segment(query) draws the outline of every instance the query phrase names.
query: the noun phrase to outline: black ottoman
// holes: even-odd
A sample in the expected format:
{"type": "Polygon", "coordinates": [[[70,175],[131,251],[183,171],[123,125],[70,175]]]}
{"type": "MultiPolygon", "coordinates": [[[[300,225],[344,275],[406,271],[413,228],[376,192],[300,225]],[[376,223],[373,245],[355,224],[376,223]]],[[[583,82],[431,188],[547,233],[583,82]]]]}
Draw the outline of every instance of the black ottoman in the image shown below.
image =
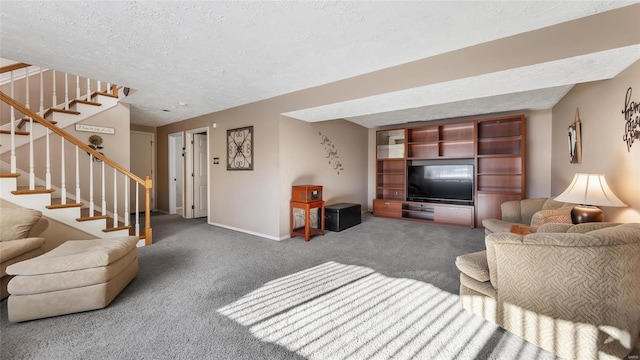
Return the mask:
{"type": "Polygon", "coordinates": [[[361,223],[361,204],[345,203],[339,203],[325,206],[325,229],[331,231],[338,232],[354,226],[361,223]]]}

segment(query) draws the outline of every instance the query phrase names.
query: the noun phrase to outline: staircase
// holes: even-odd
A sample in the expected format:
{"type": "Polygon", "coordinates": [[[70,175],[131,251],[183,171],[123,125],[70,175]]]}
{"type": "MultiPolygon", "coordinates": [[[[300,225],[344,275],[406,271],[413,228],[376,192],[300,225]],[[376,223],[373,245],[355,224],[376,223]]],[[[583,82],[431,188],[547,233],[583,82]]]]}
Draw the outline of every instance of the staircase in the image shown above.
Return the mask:
{"type": "Polygon", "coordinates": [[[86,86],[82,92],[80,76],[71,75],[77,80],[75,92],[69,89],[68,74],[64,74],[64,102],[57,105],[57,91],[56,72],[48,75],[53,77],[53,90],[45,91],[44,84],[45,70],[25,64],[16,64],[0,68],[0,74],[10,73],[10,95],[0,92],[1,101],[9,106],[10,114],[6,116],[7,108],[3,106],[3,120],[9,118],[9,122],[0,126],[0,153],[6,161],[0,166],[0,199],[24,207],[39,210],[47,217],[90,234],[98,238],[111,238],[132,235],[140,237],[139,246],[152,244],[152,230],[150,226],[149,192],[152,186],[150,178],[141,179],[90,146],[62,129],[116,106],[119,98],[117,86],[88,79],[82,79],[86,86]],[[40,79],[39,111],[32,111],[29,86],[34,76],[40,79]],[[15,71],[23,72],[21,88],[26,87],[26,91],[20,102],[14,91],[15,71]],[[137,194],[143,190],[146,199],[145,204],[139,204],[137,194]],[[144,226],[141,231],[140,214],[144,210],[144,226]],[[52,105],[45,110],[45,105],[52,105]]]}

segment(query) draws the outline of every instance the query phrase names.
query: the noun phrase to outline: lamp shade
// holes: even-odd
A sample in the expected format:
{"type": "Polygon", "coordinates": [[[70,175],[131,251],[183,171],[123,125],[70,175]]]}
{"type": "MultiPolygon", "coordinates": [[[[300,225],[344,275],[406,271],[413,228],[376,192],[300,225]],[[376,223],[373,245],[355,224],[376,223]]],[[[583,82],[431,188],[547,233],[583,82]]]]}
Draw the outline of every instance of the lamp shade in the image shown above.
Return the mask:
{"type": "Polygon", "coordinates": [[[612,192],[607,183],[603,174],[596,174],[576,173],[571,183],[566,190],[555,198],[555,200],[571,203],[596,206],[619,207],[623,207],[627,206],[612,192]]]}

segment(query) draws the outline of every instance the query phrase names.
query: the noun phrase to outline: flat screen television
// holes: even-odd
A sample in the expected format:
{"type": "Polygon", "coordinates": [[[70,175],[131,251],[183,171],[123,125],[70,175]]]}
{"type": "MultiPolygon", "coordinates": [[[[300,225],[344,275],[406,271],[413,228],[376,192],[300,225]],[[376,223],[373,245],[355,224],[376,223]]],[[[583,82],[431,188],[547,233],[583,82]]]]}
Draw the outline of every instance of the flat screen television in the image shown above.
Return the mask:
{"type": "Polygon", "coordinates": [[[407,200],[412,201],[435,202],[456,204],[473,205],[474,173],[474,166],[470,164],[442,164],[434,165],[428,164],[426,165],[409,165],[407,169],[407,200]]]}

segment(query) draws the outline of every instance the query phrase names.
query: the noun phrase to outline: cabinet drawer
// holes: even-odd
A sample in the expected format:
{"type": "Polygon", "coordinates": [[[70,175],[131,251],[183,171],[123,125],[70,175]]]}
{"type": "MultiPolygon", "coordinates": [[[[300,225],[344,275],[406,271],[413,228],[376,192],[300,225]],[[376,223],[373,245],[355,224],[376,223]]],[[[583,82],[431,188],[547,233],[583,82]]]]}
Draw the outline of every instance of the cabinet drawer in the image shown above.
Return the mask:
{"type": "Polygon", "coordinates": [[[377,199],[373,201],[373,211],[375,216],[394,217],[402,217],[402,203],[400,202],[384,200],[377,199]]]}
{"type": "Polygon", "coordinates": [[[437,222],[460,225],[474,227],[473,207],[456,207],[436,206],[435,209],[435,219],[437,222]]]}

